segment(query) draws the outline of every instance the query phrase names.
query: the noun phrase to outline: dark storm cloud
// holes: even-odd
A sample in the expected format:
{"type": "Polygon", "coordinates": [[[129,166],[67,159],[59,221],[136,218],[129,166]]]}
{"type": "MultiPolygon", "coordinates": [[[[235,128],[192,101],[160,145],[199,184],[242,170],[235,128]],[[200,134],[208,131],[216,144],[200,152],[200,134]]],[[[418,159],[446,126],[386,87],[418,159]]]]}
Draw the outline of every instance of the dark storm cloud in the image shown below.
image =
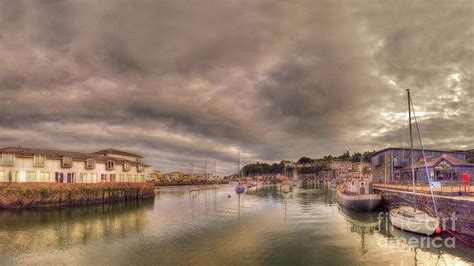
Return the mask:
{"type": "Polygon", "coordinates": [[[473,25],[474,9],[472,1],[389,1],[190,1],[0,1],[0,113],[0,146],[15,145],[48,147],[86,151],[110,147],[121,148],[144,153],[156,168],[188,170],[192,162],[202,169],[205,158],[219,160],[219,172],[224,173],[234,172],[237,149],[242,149],[244,161],[294,159],[302,155],[314,156],[380,148],[390,145],[402,145],[406,140],[405,88],[411,88],[426,143],[433,148],[470,148],[474,139],[473,102],[473,25]]]}

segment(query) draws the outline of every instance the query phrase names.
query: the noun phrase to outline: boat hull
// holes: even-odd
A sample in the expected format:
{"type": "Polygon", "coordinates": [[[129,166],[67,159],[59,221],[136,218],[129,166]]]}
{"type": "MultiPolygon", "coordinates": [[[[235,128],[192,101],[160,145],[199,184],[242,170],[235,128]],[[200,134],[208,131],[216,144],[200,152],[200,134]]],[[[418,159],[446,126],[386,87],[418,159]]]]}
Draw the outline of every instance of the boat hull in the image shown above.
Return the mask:
{"type": "Polygon", "coordinates": [[[382,200],[381,195],[374,194],[360,195],[351,195],[345,194],[339,190],[337,192],[337,197],[338,203],[348,208],[358,211],[372,211],[377,209],[380,205],[382,200]]]}
{"type": "Polygon", "coordinates": [[[236,186],[235,191],[237,194],[241,194],[241,193],[245,192],[245,188],[243,187],[237,187],[236,186]]]}
{"type": "Polygon", "coordinates": [[[390,220],[393,226],[401,230],[430,236],[434,234],[436,230],[439,226],[439,221],[432,217],[422,219],[410,218],[405,217],[399,214],[399,207],[394,209],[390,210],[390,220]]]}

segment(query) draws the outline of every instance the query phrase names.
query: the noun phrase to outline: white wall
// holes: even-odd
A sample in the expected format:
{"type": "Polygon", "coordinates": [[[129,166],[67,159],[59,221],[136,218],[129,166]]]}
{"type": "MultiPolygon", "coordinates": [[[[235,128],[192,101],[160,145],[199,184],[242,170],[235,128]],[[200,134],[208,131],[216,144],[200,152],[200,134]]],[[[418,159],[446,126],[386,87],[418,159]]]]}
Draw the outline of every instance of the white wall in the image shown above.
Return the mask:
{"type": "Polygon", "coordinates": [[[143,172],[137,172],[137,166],[130,166],[130,171],[124,172],[123,169],[123,164],[115,165],[115,169],[111,171],[107,170],[106,169],[105,163],[96,162],[96,167],[92,170],[85,169],[85,161],[73,161],[73,168],[61,168],[62,160],[46,159],[45,167],[33,167],[33,158],[27,158],[15,157],[15,166],[2,166],[0,165],[0,182],[8,181],[11,172],[20,172],[20,181],[24,182],[25,180],[26,173],[31,172],[35,172],[36,182],[40,182],[40,172],[46,172],[50,173],[50,182],[55,182],[55,174],[56,172],[64,174],[64,182],[67,182],[67,173],[75,173],[76,182],[80,182],[80,173],[87,174],[86,182],[91,182],[91,174],[97,174],[97,182],[100,182],[101,174],[107,174],[107,181],[110,181],[110,175],[115,174],[116,182],[130,181],[126,179],[124,180],[120,180],[120,175],[132,175],[130,182],[144,182],[149,170],[145,167],[143,172]],[[4,176],[4,180],[1,180],[1,176],[4,176]]]}

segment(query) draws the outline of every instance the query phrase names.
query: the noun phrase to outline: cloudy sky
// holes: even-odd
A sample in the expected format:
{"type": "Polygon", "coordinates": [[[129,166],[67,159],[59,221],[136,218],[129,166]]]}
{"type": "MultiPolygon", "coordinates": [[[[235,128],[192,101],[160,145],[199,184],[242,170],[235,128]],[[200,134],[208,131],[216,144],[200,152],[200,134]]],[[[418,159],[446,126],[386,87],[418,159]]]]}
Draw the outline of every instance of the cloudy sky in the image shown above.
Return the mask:
{"type": "Polygon", "coordinates": [[[23,146],[88,151],[111,147],[142,153],[154,167],[165,171],[178,170],[189,171],[193,161],[196,169],[204,169],[205,160],[218,161],[218,175],[236,172],[237,151],[241,149],[243,162],[297,159],[302,156],[340,155],[347,150],[356,151],[408,145],[405,88],[411,89],[425,144],[431,148],[456,149],[474,148],[474,0],[421,1],[253,0],[148,0],[120,1],[0,0],[0,146],[23,146]]]}

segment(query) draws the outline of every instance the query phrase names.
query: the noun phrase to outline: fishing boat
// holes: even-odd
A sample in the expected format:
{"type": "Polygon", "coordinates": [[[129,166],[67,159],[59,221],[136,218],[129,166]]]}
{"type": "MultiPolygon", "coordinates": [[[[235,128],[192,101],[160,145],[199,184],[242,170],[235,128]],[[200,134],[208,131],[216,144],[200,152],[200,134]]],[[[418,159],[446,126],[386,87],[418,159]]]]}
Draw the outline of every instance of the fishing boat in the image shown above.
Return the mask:
{"type": "Polygon", "coordinates": [[[413,192],[414,199],[413,206],[403,206],[396,208],[392,208],[390,211],[390,220],[393,226],[399,229],[415,233],[430,235],[441,232],[440,223],[437,213],[436,202],[433,195],[430,177],[428,170],[426,166],[426,162],[421,134],[417,123],[410,92],[410,90],[406,90],[408,98],[409,127],[411,151],[411,171],[413,192]],[[412,109],[414,119],[417,129],[424,159],[426,175],[428,177],[434,209],[436,213],[436,218],[428,213],[417,208],[415,182],[416,178],[415,173],[415,166],[413,142],[412,123],[412,109]]]}
{"type": "Polygon", "coordinates": [[[372,182],[369,180],[358,179],[354,179],[337,189],[337,197],[338,203],[348,208],[358,211],[372,211],[376,209],[381,205],[382,199],[381,195],[375,194],[373,190],[372,182]]]}

